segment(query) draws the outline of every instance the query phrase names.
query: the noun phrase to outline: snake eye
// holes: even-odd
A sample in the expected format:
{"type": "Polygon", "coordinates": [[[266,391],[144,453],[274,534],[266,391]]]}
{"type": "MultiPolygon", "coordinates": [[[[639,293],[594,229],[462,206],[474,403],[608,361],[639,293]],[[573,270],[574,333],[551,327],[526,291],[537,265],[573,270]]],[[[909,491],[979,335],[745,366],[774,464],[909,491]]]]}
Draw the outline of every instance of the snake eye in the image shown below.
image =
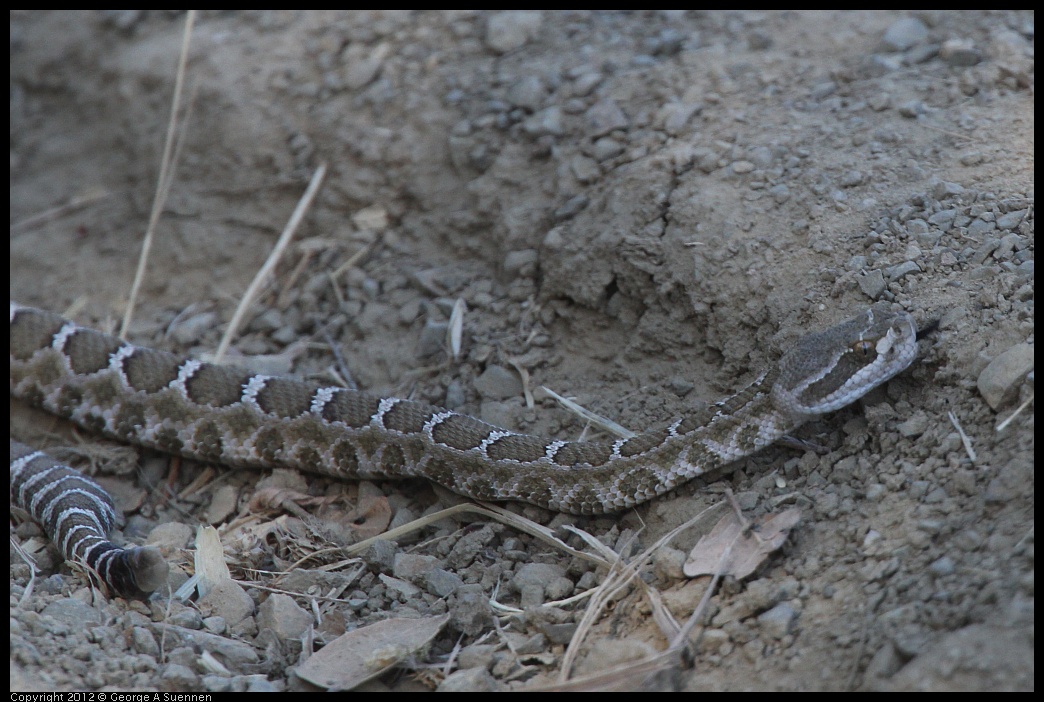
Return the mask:
{"type": "Polygon", "coordinates": [[[875,350],[874,344],[866,340],[860,340],[855,342],[851,345],[850,349],[860,355],[866,357],[871,357],[875,350]]]}

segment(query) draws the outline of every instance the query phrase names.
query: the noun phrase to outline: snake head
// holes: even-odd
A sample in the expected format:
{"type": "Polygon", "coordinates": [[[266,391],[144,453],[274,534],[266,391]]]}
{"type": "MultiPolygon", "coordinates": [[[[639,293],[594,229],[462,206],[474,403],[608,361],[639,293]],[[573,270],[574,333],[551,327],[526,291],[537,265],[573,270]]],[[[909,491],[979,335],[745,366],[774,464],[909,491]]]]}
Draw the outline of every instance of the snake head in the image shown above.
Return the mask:
{"type": "Polygon", "coordinates": [[[858,399],[907,368],[917,354],[917,330],[913,318],[907,313],[871,308],[853,318],[824,331],[804,336],[779,362],[779,375],[772,390],[775,407],[791,412],[799,419],[834,411],[858,399]]]}

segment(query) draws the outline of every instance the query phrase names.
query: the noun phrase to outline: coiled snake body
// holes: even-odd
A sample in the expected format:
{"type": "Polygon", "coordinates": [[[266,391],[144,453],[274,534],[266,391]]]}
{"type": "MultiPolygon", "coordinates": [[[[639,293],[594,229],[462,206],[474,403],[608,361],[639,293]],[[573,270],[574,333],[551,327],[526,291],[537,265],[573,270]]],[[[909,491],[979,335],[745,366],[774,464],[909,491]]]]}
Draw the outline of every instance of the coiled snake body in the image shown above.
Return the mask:
{"type": "MultiPolygon", "coordinates": [[[[626,439],[597,442],[555,441],[508,431],[468,416],[419,402],[390,398],[288,378],[263,376],[136,346],[77,325],[52,313],[11,304],[11,394],[88,429],[119,440],[212,463],[260,468],[282,466],[346,479],[426,478],[476,500],[529,502],[558,512],[593,514],[617,511],[642,503],[692,479],[764,448],[814,416],[842,408],[905,369],[916,355],[916,328],[909,314],[870,309],[829,329],[803,337],[773,366],[746,388],[698,412],[676,419],[667,428],[626,439]]],[[[12,442],[12,499],[46,524],[66,555],[96,565],[76,545],[80,535],[93,540],[94,552],[110,547],[90,526],[79,524],[76,515],[103,511],[98,497],[62,469],[12,442]],[[55,520],[67,512],[70,528],[55,520]]],[[[154,561],[138,549],[121,558],[117,570],[147,570],[154,561]]],[[[93,518],[100,531],[108,519],[93,518]]]]}

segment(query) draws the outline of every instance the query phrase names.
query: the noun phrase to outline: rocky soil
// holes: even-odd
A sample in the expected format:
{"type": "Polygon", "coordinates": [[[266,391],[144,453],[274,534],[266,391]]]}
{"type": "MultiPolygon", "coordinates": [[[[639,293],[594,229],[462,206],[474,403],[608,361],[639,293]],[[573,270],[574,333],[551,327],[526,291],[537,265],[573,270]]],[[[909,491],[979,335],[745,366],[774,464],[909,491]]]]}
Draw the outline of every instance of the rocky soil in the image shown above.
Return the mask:
{"type": "MultiPolygon", "coordinates": [[[[1033,688],[1034,14],[1026,12],[288,12],[204,12],[191,38],[177,166],[129,336],[135,342],[198,355],[210,352],[320,163],[329,168],[318,196],[234,346],[287,372],[337,382],[330,369],[371,392],[429,400],[520,431],[564,439],[580,437],[585,423],[542,392],[544,386],[639,432],[740,388],[798,337],[877,303],[909,310],[923,326],[938,321],[912,368],[863,401],[802,429],[797,436],[826,450],[778,446],[735,466],[735,471],[620,515],[577,519],[518,505],[512,511],[554,529],[574,524],[629,558],[731,491],[749,519],[797,506],[803,515],[784,546],[745,579],[726,578],[705,612],[706,629],[668,674],[625,683],[693,690],[981,690],[1033,688]],[[465,303],[460,353],[447,352],[447,327],[457,301],[465,303]]],[[[192,572],[195,525],[216,525],[236,582],[220,597],[183,601],[164,591],[145,603],[103,599],[49,549],[31,524],[14,533],[42,570],[32,582],[26,561],[12,550],[11,689],[216,691],[312,689],[301,667],[343,635],[390,619],[445,623],[366,688],[506,690],[555,682],[588,600],[570,598],[598,585],[606,571],[505,523],[466,511],[349,557],[338,547],[461,501],[425,483],[348,484],[282,473],[233,472],[122,450],[13,403],[13,434],[92,457],[129,516],[123,538],[159,544],[174,565],[173,588],[192,572]]],[[[11,297],[109,329],[125,309],[157,182],[185,17],[173,12],[11,13],[11,297]]],[[[620,591],[573,652],[572,676],[611,671],[664,650],[668,643],[643,586],[620,591]]],[[[699,535],[690,530],[659,549],[641,577],[679,622],[691,615],[710,578],[685,578],[679,566],[699,535]]]]}

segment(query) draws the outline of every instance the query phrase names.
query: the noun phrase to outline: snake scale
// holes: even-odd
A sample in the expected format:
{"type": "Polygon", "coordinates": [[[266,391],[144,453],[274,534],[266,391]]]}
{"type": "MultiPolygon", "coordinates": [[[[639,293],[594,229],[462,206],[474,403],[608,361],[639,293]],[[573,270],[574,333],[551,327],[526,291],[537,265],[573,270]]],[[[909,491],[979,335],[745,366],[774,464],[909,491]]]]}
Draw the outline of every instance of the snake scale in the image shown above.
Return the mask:
{"type": "MultiPolygon", "coordinates": [[[[213,463],[256,468],[287,467],[339,478],[380,480],[422,477],[476,500],[529,502],[555,511],[585,515],[619,511],[654,498],[690,480],[764,448],[813,417],[846,406],[908,367],[916,355],[916,327],[910,314],[871,308],[827,330],[804,336],[774,365],[741,391],[701,410],[673,420],[666,428],[624,439],[590,442],[550,440],[509,431],[456,412],[415,401],[391,398],[289,378],[258,375],[133,345],[69,321],[56,314],[11,303],[11,395],[90,430],[121,441],[213,463]]],[[[12,500],[40,521],[68,559],[87,563],[120,592],[149,591],[162,576],[155,549],[120,549],[104,539],[113,517],[111,503],[103,490],[74,471],[12,441],[12,500]]]]}

